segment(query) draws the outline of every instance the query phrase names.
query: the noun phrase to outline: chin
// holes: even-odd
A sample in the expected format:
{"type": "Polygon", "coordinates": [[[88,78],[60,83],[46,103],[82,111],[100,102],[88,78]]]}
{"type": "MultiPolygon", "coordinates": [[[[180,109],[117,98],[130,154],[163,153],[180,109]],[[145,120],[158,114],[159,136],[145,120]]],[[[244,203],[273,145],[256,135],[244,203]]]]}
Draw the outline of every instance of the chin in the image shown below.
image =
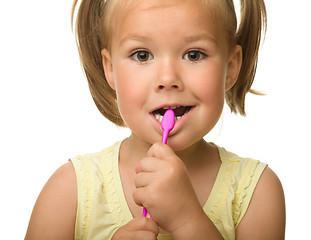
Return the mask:
{"type": "Polygon", "coordinates": [[[176,152],[181,152],[189,150],[197,144],[201,142],[203,140],[203,136],[200,138],[191,139],[184,137],[171,136],[170,138],[169,136],[168,142],[167,144],[176,152]]]}

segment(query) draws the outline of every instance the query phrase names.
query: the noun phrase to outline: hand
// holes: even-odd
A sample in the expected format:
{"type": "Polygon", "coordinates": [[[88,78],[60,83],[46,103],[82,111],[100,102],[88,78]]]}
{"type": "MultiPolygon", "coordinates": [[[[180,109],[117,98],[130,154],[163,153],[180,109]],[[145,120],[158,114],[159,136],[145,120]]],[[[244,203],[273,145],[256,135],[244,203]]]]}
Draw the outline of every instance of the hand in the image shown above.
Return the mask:
{"type": "Polygon", "coordinates": [[[113,236],[111,240],[156,240],[159,232],[159,229],[157,225],[153,220],[143,217],[139,217],[134,219],[127,224],[118,229],[113,236]]]}
{"type": "Polygon", "coordinates": [[[136,169],[136,176],[135,181],[136,189],[133,195],[136,204],[146,207],[153,220],[163,229],[171,233],[182,227],[190,221],[193,221],[198,216],[202,215],[202,209],[196,195],[188,175],[188,172],[183,162],[179,159],[171,148],[167,145],[160,143],[155,143],[149,150],[146,158],[142,159],[139,166],[136,169]]]}

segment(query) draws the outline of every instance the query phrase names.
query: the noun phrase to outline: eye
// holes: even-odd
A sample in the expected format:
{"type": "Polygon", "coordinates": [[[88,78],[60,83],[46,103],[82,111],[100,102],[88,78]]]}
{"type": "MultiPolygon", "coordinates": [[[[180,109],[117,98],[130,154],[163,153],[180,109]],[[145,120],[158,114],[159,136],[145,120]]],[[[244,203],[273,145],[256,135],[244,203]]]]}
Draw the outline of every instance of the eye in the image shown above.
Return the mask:
{"type": "Polygon", "coordinates": [[[141,62],[145,62],[150,60],[154,58],[153,57],[148,51],[145,51],[141,50],[143,51],[138,51],[134,52],[131,56],[134,60],[141,62]]]}
{"type": "Polygon", "coordinates": [[[192,62],[196,62],[201,60],[205,58],[207,55],[203,53],[200,51],[196,50],[192,50],[192,51],[187,52],[184,57],[184,59],[188,60],[192,62]]]}

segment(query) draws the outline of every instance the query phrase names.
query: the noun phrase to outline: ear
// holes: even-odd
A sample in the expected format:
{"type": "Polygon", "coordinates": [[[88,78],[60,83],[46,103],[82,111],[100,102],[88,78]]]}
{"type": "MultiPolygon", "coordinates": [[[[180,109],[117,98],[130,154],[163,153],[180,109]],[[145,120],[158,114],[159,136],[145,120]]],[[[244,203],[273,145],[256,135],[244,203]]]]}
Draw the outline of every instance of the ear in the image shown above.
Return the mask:
{"type": "Polygon", "coordinates": [[[236,45],[232,51],[230,55],[228,66],[227,77],[226,76],[225,89],[226,91],[232,88],[236,82],[238,78],[240,71],[242,63],[243,56],[242,51],[242,49],[240,45],[236,45]]]}
{"type": "Polygon", "coordinates": [[[103,49],[101,52],[102,58],[102,62],[105,74],[106,79],[110,87],[115,90],[115,84],[113,71],[113,67],[111,58],[111,54],[107,49],[103,49]]]}

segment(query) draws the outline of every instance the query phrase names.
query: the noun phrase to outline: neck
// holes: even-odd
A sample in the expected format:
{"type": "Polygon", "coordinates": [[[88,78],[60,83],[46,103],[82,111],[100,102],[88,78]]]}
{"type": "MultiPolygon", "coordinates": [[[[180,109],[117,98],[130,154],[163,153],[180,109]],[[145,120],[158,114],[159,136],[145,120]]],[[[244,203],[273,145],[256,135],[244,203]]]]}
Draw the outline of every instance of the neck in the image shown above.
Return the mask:
{"type": "Polygon", "coordinates": [[[190,169],[196,162],[205,157],[208,151],[207,145],[208,145],[203,138],[202,139],[192,145],[186,149],[184,150],[175,152],[175,153],[184,163],[187,168],[190,169]]]}

